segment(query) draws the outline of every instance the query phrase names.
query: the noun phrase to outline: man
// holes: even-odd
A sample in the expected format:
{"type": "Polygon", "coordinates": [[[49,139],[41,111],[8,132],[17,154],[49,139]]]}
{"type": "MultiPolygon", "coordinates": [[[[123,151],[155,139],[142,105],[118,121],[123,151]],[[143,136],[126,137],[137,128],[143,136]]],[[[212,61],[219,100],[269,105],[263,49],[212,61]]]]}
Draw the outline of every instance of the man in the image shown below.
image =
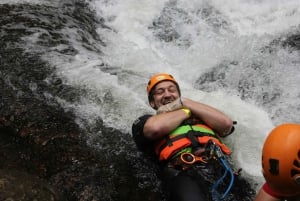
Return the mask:
{"type": "Polygon", "coordinates": [[[212,107],[181,96],[179,85],[172,75],[164,73],[159,73],[150,78],[147,88],[148,100],[151,107],[157,111],[157,115],[145,115],[137,119],[134,123],[132,129],[132,134],[138,148],[145,153],[151,154],[158,159],[163,168],[164,178],[169,194],[169,200],[176,201],[206,201],[208,192],[214,192],[218,196],[216,184],[212,190],[212,188],[217,176],[221,177],[220,172],[223,172],[221,163],[216,161],[216,157],[210,157],[207,151],[217,150],[219,157],[223,158],[223,154],[230,154],[230,150],[219,140],[219,136],[223,137],[228,135],[234,131],[233,121],[226,115],[222,112],[212,107]],[[195,166],[201,167],[195,171],[195,166]],[[218,170],[214,169],[219,165],[218,170]],[[195,176],[196,171],[199,176],[195,176]]]}
{"type": "Polygon", "coordinates": [[[284,200],[293,201],[300,201],[300,124],[287,123],[286,124],[282,124],[273,129],[267,137],[263,146],[262,155],[262,162],[263,174],[266,181],[259,191],[254,201],[280,201],[284,200]]]}

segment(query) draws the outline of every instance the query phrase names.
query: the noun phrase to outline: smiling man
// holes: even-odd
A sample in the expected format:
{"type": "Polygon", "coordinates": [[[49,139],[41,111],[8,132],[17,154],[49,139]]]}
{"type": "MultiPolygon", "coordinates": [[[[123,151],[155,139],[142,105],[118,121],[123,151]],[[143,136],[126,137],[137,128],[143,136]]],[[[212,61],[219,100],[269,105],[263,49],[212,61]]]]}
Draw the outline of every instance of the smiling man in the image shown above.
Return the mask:
{"type": "Polygon", "coordinates": [[[232,119],[222,112],[210,106],[190,99],[181,97],[180,87],[175,79],[172,75],[165,73],[158,73],[151,77],[148,83],[147,88],[148,101],[151,107],[156,110],[156,115],[144,115],[138,118],[134,123],[132,127],[133,138],[138,148],[142,151],[156,158],[162,168],[163,176],[163,180],[166,185],[170,201],[200,201],[208,200],[208,192],[213,191],[214,182],[221,177],[220,173],[224,173],[224,167],[219,163],[215,159],[212,155],[212,150],[220,150],[219,155],[229,155],[230,151],[228,147],[220,141],[219,137],[223,137],[228,135],[233,132],[234,128],[232,119]]]}

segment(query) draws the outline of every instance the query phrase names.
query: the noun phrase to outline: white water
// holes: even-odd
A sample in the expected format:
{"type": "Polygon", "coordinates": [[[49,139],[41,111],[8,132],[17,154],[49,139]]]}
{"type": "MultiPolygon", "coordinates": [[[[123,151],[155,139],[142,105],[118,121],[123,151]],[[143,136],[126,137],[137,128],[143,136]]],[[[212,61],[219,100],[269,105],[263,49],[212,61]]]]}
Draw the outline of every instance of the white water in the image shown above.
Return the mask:
{"type": "MultiPolygon", "coordinates": [[[[108,24],[114,31],[99,29],[98,31],[101,36],[105,36],[105,41],[108,45],[104,51],[105,55],[100,61],[96,55],[92,55],[92,59],[86,57],[91,55],[84,52],[77,59],[77,66],[67,67],[67,73],[61,72],[70,81],[75,84],[84,84],[93,90],[100,98],[105,90],[111,90],[116,104],[113,108],[110,104],[99,105],[88,102],[83,109],[91,116],[98,115],[105,119],[106,123],[130,133],[131,125],[135,118],[145,112],[152,112],[147,103],[145,89],[149,76],[157,72],[168,72],[174,75],[180,83],[184,96],[215,106],[229,115],[238,122],[235,133],[225,140],[233,149],[233,157],[239,167],[252,177],[255,177],[258,182],[262,182],[260,159],[260,152],[265,136],[274,126],[268,113],[262,108],[250,101],[246,102],[241,100],[234,90],[229,93],[221,88],[215,92],[207,93],[195,89],[193,84],[200,75],[224,60],[237,60],[246,63],[253,59],[263,57],[258,50],[268,44],[275,38],[291,30],[300,23],[300,1],[227,1],[215,0],[211,1],[187,0],[176,1],[148,0],[143,1],[133,0],[99,1],[94,1],[94,8],[98,14],[106,19],[108,24]],[[169,13],[173,19],[174,26],[181,36],[178,40],[170,43],[163,42],[154,36],[153,31],[149,28],[168,2],[172,6],[185,12],[185,16],[178,13],[169,13]],[[229,23],[223,27],[214,28],[196,13],[201,7],[211,7],[219,11],[213,16],[208,16],[214,20],[224,20],[229,23]],[[100,71],[93,67],[102,62],[117,67],[116,71],[120,73],[118,77],[100,71]]],[[[278,55],[279,59],[274,60],[273,66],[281,65],[282,56],[278,55]]],[[[241,65],[241,71],[246,71],[241,65]]],[[[276,72],[273,72],[276,80],[276,72]]],[[[296,83],[300,80],[298,76],[296,83]]],[[[287,54],[284,50],[282,54],[287,54]]],[[[296,73],[292,69],[292,74],[296,73]]]]}
{"type": "Polygon", "coordinates": [[[297,121],[295,117],[299,116],[299,110],[295,111],[284,105],[293,106],[298,100],[300,78],[299,53],[282,49],[275,55],[268,55],[259,50],[273,40],[288,33],[293,33],[300,24],[300,0],[267,0],[263,1],[255,0],[175,0],[171,1],[161,0],[95,0],[90,4],[100,17],[104,17],[106,23],[112,30],[98,28],[98,32],[102,40],[108,45],[104,48],[99,46],[105,56],[87,50],[77,43],[76,36],[71,30],[65,30],[72,38],[74,47],[80,52],[73,58],[61,58],[56,55],[48,55],[47,60],[51,61],[58,69],[57,73],[69,84],[85,88],[90,91],[89,95],[82,97],[81,103],[73,104],[60,100],[61,104],[68,108],[75,108],[80,119],[86,119],[92,125],[97,117],[104,119],[105,124],[131,134],[131,123],[139,116],[147,112],[155,112],[148,106],[145,88],[149,77],[153,74],[159,72],[167,72],[173,74],[180,84],[183,96],[209,104],[223,111],[238,122],[235,133],[224,140],[233,148],[233,157],[237,165],[258,182],[262,182],[260,159],[260,154],[263,142],[269,131],[275,126],[275,122],[280,122],[282,116],[275,114],[279,107],[285,109],[291,120],[297,121]],[[224,61],[239,61],[235,74],[231,79],[229,88],[217,87],[214,91],[209,93],[195,89],[195,82],[200,76],[224,61]],[[253,61],[261,62],[263,67],[263,73],[270,75],[270,81],[279,85],[271,85],[263,86],[259,85],[265,77],[254,77],[259,86],[253,88],[254,97],[245,101],[241,99],[236,89],[241,76],[253,78],[252,72],[244,66],[250,66],[253,61]],[[167,43],[154,36],[159,30],[148,29],[159,16],[164,8],[169,8],[167,14],[180,37],[171,42],[167,43]],[[283,97],[276,104],[263,108],[255,98],[260,95],[262,87],[269,91],[276,91],[278,86],[283,97]],[[204,8],[213,11],[205,18],[198,13],[204,8]],[[109,64],[110,68],[107,72],[101,70],[101,63],[109,64]]]}
{"type": "MultiPolygon", "coordinates": [[[[114,28],[117,32],[103,32],[103,29],[99,29],[99,33],[105,36],[108,44],[104,60],[112,66],[116,66],[127,72],[126,77],[117,83],[116,78],[111,79],[116,85],[115,93],[124,107],[118,109],[118,115],[126,116],[126,119],[119,119],[118,125],[124,126],[129,133],[132,120],[148,109],[145,93],[145,86],[150,75],[157,72],[169,72],[176,77],[182,87],[183,95],[214,106],[220,109],[239,122],[235,133],[226,140],[234,150],[233,157],[244,171],[260,180],[262,179],[261,175],[260,154],[262,144],[266,135],[274,126],[268,113],[262,108],[255,105],[255,101],[243,102],[233,89],[229,95],[227,90],[220,89],[211,93],[195,90],[193,84],[200,75],[224,60],[239,60],[246,64],[250,60],[263,57],[258,50],[268,44],[275,38],[292,30],[300,24],[300,1],[256,1],[236,0],[232,1],[220,0],[207,1],[203,0],[183,0],[173,1],[151,0],[143,1],[133,0],[105,1],[97,0],[94,5],[99,15],[105,17],[109,26],[114,28]],[[174,25],[182,37],[170,43],[165,43],[154,37],[153,30],[147,29],[160,14],[166,3],[185,12],[185,16],[178,13],[169,13],[173,18],[174,25]],[[213,20],[224,20],[229,23],[225,27],[214,28],[196,14],[199,9],[207,7],[215,8],[219,12],[209,16],[213,20]],[[191,45],[180,45],[187,43],[191,45]]],[[[292,59],[297,60],[298,55],[291,55],[283,50],[283,55],[279,55],[272,65],[281,67],[283,58],[292,57],[292,59]]],[[[297,68],[290,68],[292,73],[287,76],[294,79],[293,85],[299,84],[300,77],[293,78],[299,67],[299,62],[297,68]]],[[[277,70],[289,72],[278,67],[277,70]]],[[[241,71],[247,71],[240,65],[241,71]]],[[[274,80],[278,77],[274,72],[274,80]]],[[[275,58],[268,58],[270,62],[275,58]]],[[[98,75],[102,77],[107,75],[98,75]]]]}

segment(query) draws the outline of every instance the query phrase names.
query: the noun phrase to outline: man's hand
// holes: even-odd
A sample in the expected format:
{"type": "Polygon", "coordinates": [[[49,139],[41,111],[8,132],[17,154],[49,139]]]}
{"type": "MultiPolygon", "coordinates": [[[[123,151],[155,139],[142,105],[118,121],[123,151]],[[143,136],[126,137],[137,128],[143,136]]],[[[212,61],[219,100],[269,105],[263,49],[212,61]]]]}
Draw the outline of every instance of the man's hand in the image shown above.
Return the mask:
{"type": "Polygon", "coordinates": [[[157,114],[164,113],[180,109],[183,107],[182,103],[180,98],[176,99],[176,100],[172,102],[162,106],[158,108],[157,113],[157,114]]]}

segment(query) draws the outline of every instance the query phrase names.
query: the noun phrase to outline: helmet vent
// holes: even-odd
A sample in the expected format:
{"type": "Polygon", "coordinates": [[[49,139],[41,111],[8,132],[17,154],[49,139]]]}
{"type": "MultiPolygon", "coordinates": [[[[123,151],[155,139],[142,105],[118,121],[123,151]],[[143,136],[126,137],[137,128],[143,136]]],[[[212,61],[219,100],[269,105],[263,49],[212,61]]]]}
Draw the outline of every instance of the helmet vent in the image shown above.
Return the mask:
{"type": "Polygon", "coordinates": [[[279,173],[279,161],[276,159],[269,159],[269,165],[270,167],[269,172],[274,175],[278,175],[279,173]]]}
{"type": "Polygon", "coordinates": [[[298,159],[296,159],[293,161],[293,165],[294,167],[295,168],[291,169],[291,177],[295,178],[296,183],[300,184],[300,149],[298,152],[298,159]]]}

